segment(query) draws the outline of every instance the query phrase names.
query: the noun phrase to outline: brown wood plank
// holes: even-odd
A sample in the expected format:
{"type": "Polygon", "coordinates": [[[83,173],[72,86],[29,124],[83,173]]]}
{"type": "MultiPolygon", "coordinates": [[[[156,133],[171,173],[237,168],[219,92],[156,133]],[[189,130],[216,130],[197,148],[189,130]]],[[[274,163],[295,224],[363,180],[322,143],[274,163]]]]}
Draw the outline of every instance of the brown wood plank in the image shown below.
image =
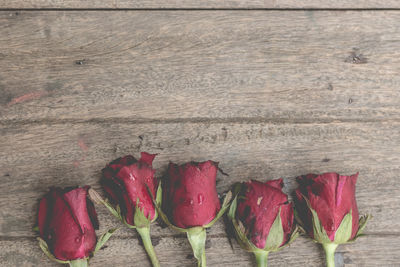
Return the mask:
{"type": "Polygon", "coordinates": [[[102,8],[118,9],[129,8],[147,9],[156,8],[219,8],[229,9],[246,8],[263,8],[284,9],[291,8],[298,9],[321,8],[337,8],[341,9],[346,8],[356,9],[387,8],[400,8],[400,3],[395,0],[380,1],[376,0],[346,0],[330,1],[326,0],[322,1],[314,0],[297,1],[293,0],[208,0],[197,1],[193,0],[179,0],[181,1],[167,0],[163,1],[159,0],[142,0],[138,1],[120,0],[115,0],[111,1],[101,0],[84,1],[76,0],[29,0],[2,0],[0,3],[0,8],[30,8],[28,9],[51,8],[75,9],[102,8]]]}
{"type": "MultiPolygon", "coordinates": [[[[336,267],[351,266],[397,266],[400,260],[398,236],[392,235],[384,236],[370,235],[361,238],[355,243],[338,246],[336,256],[336,267]]],[[[135,238],[112,238],[106,243],[107,247],[99,251],[90,262],[90,266],[150,266],[143,249],[135,238]]],[[[61,266],[48,260],[42,252],[33,238],[17,238],[19,239],[4,240],[0,241],[0,258],[3,266],[61,266]]],[[[322,249],[316,244],[304,237],[300,237],[289,247],[279,252],[270,253],[268,264],[272,266],[304,266],[317,267],[324,266],[324,258],[322,249]]],[[[255,266],[252,255],[244,251],[233,241],[233,251],[226,236],[216,236],[209,234],[208,238],[209,242],[206,251],[208,266],[255,266]]],[[[178,266],[187,267],[197,265],[193,259],[189,245],[184,235],[178,235],[173,237],[160,239],[155,248],[162,266],[178,266]]]]}
{"type": "MultiPolygon", "coordinates": [[[[162,175],[169,161],[180,162],[211,159],[220,162],[220,167],[231,176],[220,175],[217,187],[220,193],[227,191],[234,182],[247,180],[251,178],[263,180],[284,177],[290,192],[296,185],[294,178],[298,175],[314,172],[336,171],[347,175],[360,171],[360,178],[358,182],[357,197],[361,213],[370,213],[375,216],[366,229],[371,233],[399,232],[400,224],[400,215],[397,211],[400,204],[398,181],[400,154],[400,123],[341,123],[319,124],[260,124],[220,123],[215,124],[201,123],[139,124],[113,123],[115,124],[82,123],[82,124],[27,125],[3,127],[0,131],[2,141],[0,145],[0,176],[3,180],[0,184],[0,236],[34,236],[31,230],[34,223],[38,200],[51,185],[65,186],[89,184],[100,190],[99,185],[100,171],[109,161],[129,153],[138,155],[141,150],[159,154],[155,161],[158,176],[162,175]]],[[[99,206],[103,227],[107,228],[120,224],[99,206]]],[[[167,230],[154,225],[154,233],[161,236],[169,235],[167,230]]],[[[131,232],[125,228],[117,235],[130,236],[131,232]]],[[[222,225],[215,228],[216,234],[224,234],[222,225]]]]}
{"type": "Polygon", "coordinates": [[[280,11],[125,11],[67,11],[16,12],[4,11],[0,13],[0,117],[2,123],[37,121],[45,122],[74,121],[113,121],[117,119],[132,121],[198,121],[207,120],[240,121],[249,119],[255,121],[310,122],[400,120],[400,75],[400,13],[396,11],[280,11]]]}

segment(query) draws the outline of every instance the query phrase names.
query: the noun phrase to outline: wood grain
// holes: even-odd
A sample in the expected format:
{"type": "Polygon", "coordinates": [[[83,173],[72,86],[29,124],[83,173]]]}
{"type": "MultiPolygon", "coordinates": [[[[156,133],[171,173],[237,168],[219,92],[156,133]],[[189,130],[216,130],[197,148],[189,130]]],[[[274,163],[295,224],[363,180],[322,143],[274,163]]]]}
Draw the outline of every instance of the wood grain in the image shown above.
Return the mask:
{"type": "MultiPolygon", "coordinates": [[[[398,236],[382,236],[371,235],[360,238],[356,243],[339,246],[335,255],[336,267],[344,267],[397,266],[400,260],[398,236]]],[[[91,261],[89,266],[122,266],[145,267],[150,266],[145,254],[137,239],[112,237],[106,244],[105,248],[99,251],[91,261]]],[[[62,266],[51,262],[41,251],[34,238],[18,238],[1,241],[0,259],[4,267],[24,266],[28,267],[35,266],[62,266]]],[[[318,245],[304,237],[300,237],[289,247],[279,252],[271,253],[268,262],[269,266],[302,266],[319,267],[324,266],[323,252],[318,245]]],[[[225,236],[214,236],[209,234],[206,252],[208,266],[237,266],[246,267],[255,265],[252,255],[242,250],[233,239],[233,250],[225,236]]],[[[192,256],[190,247],[184,235],[178,235],[171,238],[162,238],[155,248],[162,266],[181,267],[197,266],[192,256]]]]}
{"type": "Polygon", "coordinates": [[[169,122],[200,121],[311,122],[400,120],[400,78],[398,74],[400,70],[400,13],[396,11],[318,11],[250,11],[246,12],[234,11],[70,11],[4,12],[0,13],[0,48],[0,120],[2,124],[36,122],[47,123],[92,121],[169,122]]]}
{"type": "Polygon", "coordinates": [[[193,8],[193,9],[202,8],[208,8],[213,9],[217,8],[230,9],[253,9],[251,8],[294,9],[326,8],[343,9],[347,8],[356,9],[371,9],[396,8],[400,7],[399,1],[393,0],[380,1],[378,0],[342,0],[334,1],[322,0],[324,1],[312,0],[297,1],[293,0],[204,0],[200,1],[190,0],[163,0],[142,0],[138,1],[122,0],[115,0],[111,1],[101,0],[82,1],[77,0],[3,0],[0,3],[0,8],[13,8],[17,9],[26,8],[31,9],[50,8],[59,9],[57,8],[68,9],[97,9],[101,8],[118,9],[130,8],[137,9],[193,8]]]}

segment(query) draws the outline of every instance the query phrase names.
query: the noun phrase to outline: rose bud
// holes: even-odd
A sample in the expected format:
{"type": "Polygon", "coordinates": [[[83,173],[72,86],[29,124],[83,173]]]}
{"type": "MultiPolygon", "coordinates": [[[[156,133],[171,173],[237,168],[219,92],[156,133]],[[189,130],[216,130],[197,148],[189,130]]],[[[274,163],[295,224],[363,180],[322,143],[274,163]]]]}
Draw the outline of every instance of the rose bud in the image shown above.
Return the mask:
{"type": "Polygon", "coordinates": [[[156,220],[157,216],[157,212],[151,196],[157,195],[157,201],[160,202],[161,198],[161,190],[158,190],[159,184],[154,175],[155,171],[152,167],[152,163],[156,155],[142,152],[139,161],[130,155],[114,160],[102,170],[103,176],[101,182],[104,189],[114,206],[109,204],[108,201],[101,201],[112,213],[129,227],[137,230],[142,240],[153,266],[160,266],[150,239],[150,224],[156,220]]]}
{"type": "Polygon", "coordinates": [[[320,175],[314,174],[310,174],[298,177],[299,188],[295,191],[296,197],[296,211],[297,209],[296,219],[302,227],[316,242],[321,243],[325,251],[326,255],[327,266],[334,267],[334,253],[338,245],[355,240],[362,232],[370,215],[366,215],[359,218],[355,195],[355,189],[358,173],[350,176],[345,176],[334,173],[325,173],[320,175]]]}
{"type": "Polygon", "coordinates": [[[95,229],[98,229],[99,225],[94,205],[88,197],[88,193],[89,185],[81,188],[68,188],[64,189],[58,188],[51,188],[49,192],[41,200],[39,205],[38,224],[36,228],[40,234],[39,244],[42,249],[49,258],[60,263],[67,263],[71,266],[88,266],[88,259],[97,251],[102,247],[104,243],[108,240],[115,229],[110,230],[97,240],[95,229]]]}
{"type": "Polygon", "coordinates": [[[198,260],[198,266],[206,266],[205,248],[206,234],[205,229],[212,226],[223,214],[229,206],[230,194],[226,196],[221,207],[216,188],[217,163],[212,161],[206,161],[201,163],[191,162],[179,166],[173,163],[169,164],[166,178],[163,182],[163,211],[158,208],[161,217],[169,226],[178,231],[186,233],[193,250],[195,258],[198,260]]]}
{"type": "Polygon", "coordinates": [[[257,266],[267,266],[267,260],[269,252],[273,251],[277,251],[290,244],[298,235],[297,227],[294,226],[293,204],[289,203],[287,195],[282,191],[283,183],[282,179],[268,181],[264,183],[253,180],[235,185],[234,189],[236,196],[232,202],[228,215],[232,223],[239,244],[246,250],[254,253],[256,257],[257,266]]]}

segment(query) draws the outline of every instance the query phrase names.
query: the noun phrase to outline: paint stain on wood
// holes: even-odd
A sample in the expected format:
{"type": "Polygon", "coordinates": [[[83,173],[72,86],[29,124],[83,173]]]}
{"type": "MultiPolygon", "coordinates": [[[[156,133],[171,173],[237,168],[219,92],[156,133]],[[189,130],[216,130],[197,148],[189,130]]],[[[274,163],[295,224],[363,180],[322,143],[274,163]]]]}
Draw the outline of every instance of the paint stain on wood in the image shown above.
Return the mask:
{"type": "Polygon", "coordinates": [[[77,160],[73,161],[73,166],[76,168],[78,168],[80,164],[81,163],[77,160]]]}
{"type": "Polygon", "coordinates": [[[85,152],[88,151],[89,148],[88,147],[85,142],[82,138],[79,138],[78,141],[78,145],[81,149],[81,150],[85,152]]]}
{"type": "Polygon", "coordinates": [[[8,104],[8,106],[10,106],[21,103],[32,100],[41,98],[41,97],[46,95],[48,93],[41,91],[36,91],[38,92],[33,92],[25,94],[21,96],[13,98],[8,104]]]}

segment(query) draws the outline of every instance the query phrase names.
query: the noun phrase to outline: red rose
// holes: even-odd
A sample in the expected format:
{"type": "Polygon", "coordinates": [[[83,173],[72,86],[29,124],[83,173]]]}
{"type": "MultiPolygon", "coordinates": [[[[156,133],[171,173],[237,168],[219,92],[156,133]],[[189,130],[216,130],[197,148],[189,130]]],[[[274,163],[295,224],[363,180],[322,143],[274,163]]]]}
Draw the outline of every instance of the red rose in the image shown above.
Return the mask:
{"type": "Polygon", "coordinates": [[[155,171],[152,167],[152,163],[156,155],[142,152],[139,161],[130,155],[115,160],[109,164],[102,170],[103,174],[102,183],[104,189],[114,203],[118,206],[115,210],[107,201],[100,201],[117,217],[125,223],[131,228],[135,228],[141,237],[143,244],[154,267],[160,266],[151,242],[150,233],[150,224],[157,219],[157,214],[152,197],[156,197],[158,202],[160,198],[158,187],[158,182],[154,175],[155,171]]]}
{"type": "Polygon", "coordinates": [[[289,203],[287,195],[282,192],[283,182],[282,178],[277,180],[271,180],[264,183],[254,180],[244,183],[242,191],[239,195],[236,218],[242,222],[245,228],[249,230],[249,235],[253,244],[257,247],[263,249],[265,246],[270,229],[280,211],[281,222],[284,234],[282,243],[279,245],[283,245],[288,241],[293,230],[293,219],[294,219],[292,203],[289,203]]]}
{"type": "Polygon", "coordinates": [[[287,195],[282,191],[283,183],[282,179],[268,181],[265,183],[253,180],[235,185],[236,196],[232,203],[228,216],[232,222],[238,242],[245,249],[254,253],[256,257],[257,266],[267,266],[267,259],[269,251],[277,251],[289,244],[297,237],[298,233],[297,229],[294,224],[293,204],[289,203],[287,195]]]}
{"type": "MultiPolygon", "coordinates": [[[[307,198],[311,207],[318,215],[320,222],[327,234],[330,240],[334,241],[336,232],[345,216],[351,211],[352,219],[351,235],[349,239],[353,239],[358,231],[359,225],[359,215],[355,195],[355,187],[358,175],[358,173],[351,176],[343,176],[336,173],[326,173],[321,175],[311,174],[301,176],[297,178],[300,185],[300,188],[296,190],[296,197],[303,204],[301,208],[306,208],[307,206],[303,197],[303,196],[307,198]]],[[[312,224],[312,213],[308,211],[306,212],[300,212],[299,215],[303,215],[301,218],[307,231],[312,237],[314,236],[312,224]]]]}
{"type": "Polygon", "coordinates": [[[179,166],[173,163],[169,163],[168,174],[168,179],[163,186],[164,194],[163,202],[164,208],[172,223],[181,228],[186,228],[205,225],[211,222],[215,217],[220,209],[220,203],[216,189],[216,177],[218,168],[216,163],[211,161],[204,161],[206,162],[196,163],[192,162],[179,166]]]}
{"type": "Polygon", "coordinates": [[[93,204],[88,198],[88,192],[89,186],[81,188],[72,189],[51,188],[50,192],[41,199],[39,206],[38,225],[40,236],[47,244],[48,248],[55,258],[65,261],[87,258],[94,251],[97,240],[95,230],[99,226],[96,213],[93,204]]]}
{"type": "Polygon", "coordinates": [[[148,190],[148,188],[155,197],[157,191],[158,183],[155,177],[154,178],[155,171],[152,167],[152,162],[156,155],[142,152],[139,161],[130,155],[114,160],[102,170],[103,174],[102,184],[104,189],[112,199],[114,203],[118,204],[126,221],[130,225],[135,225],[134,219],[136,208],[137,207],[141,210],[146,218],[153,220],[156,214],[155,208],[148,190]]]}
{"type": "Polygon", "coordinates": [[[358,237],[364,228],[369,216],[364,216],[360,218],[356,202],[355,193],[355,189],[358,173],[350,176],[345,176],[334,173],[325,173],[320,175],[310,174],[296,178],[300,186],[296,191],[296,195],[297,203],[296,207],[299,222],[310,236],[316,241],[322,244],[326,252],[327,266],[334,266],[334,252],[338,244],[345,243],[358,237]]]}
{"type": "Polygon", "coordinates": [[[206,161],[201,163],[191,162],[179,166],[170,162],[166,178],[163,182],[163,212],[157,205],[157,207],[162,218],[169,226],[178,231],[185,232],[192,247],[195,258],[198,260],[198,266],[205,267],[206,263],[205,249],[206,235],[205,229],[212,226],[223,214],[229,206],[230,198],[231,194],[227,194],[221,208],[216,188],[217,163],[212,161],[206,161]]]}

